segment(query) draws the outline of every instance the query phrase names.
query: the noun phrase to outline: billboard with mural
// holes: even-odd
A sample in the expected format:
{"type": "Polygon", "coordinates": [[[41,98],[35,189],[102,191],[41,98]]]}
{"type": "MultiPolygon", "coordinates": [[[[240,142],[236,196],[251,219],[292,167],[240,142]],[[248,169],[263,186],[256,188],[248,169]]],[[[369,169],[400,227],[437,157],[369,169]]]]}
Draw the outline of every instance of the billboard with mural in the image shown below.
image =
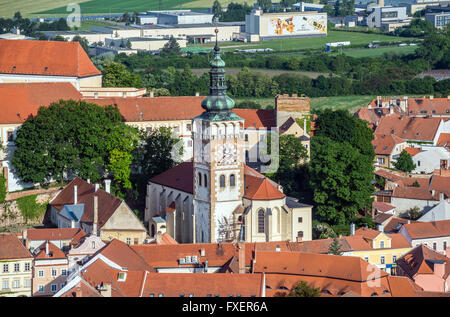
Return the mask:
{"type": "Polygon", "coordinates": [[[274,16],[268,16],[268,26],[267,30],[269,36],[282,36],[291,35],[314,34],[327,34],[327,21],[326,14],[318,14],[298,15],[292,14],[294,15],[274,16]]]}

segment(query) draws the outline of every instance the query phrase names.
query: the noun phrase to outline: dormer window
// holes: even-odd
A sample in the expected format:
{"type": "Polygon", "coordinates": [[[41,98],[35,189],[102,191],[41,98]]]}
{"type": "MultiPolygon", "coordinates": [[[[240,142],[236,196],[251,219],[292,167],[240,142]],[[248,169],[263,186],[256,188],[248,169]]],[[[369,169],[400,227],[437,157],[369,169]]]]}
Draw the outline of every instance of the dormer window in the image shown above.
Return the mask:
{"type": "Polygon", "coordinates": [[[384,248],[385,247],[384,242],[385,241],[380,241],[380,248],[384,248]]]}
{"type": "Polygon", "coordinates": [[[127,276],[126,272],[119,272],[118,275],[118,280],[116,281],[121,282],[125,282],[126,280],[126,276],[127,276]]]}

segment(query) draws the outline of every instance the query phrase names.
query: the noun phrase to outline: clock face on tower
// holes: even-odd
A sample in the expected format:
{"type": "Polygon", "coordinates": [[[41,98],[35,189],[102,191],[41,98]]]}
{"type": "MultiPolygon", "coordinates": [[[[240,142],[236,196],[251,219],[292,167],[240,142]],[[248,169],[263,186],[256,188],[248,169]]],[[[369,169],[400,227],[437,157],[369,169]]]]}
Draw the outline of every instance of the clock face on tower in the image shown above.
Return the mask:
{"type": "Polygon", "coordinates": [[[226,144],[219,145],[217,146],[216,151],[216,161],[217,161],[219,165],[229,165],[235,163],[237,159],[237,151],[236,146],[232,143],[224,143],[226,144]]]}

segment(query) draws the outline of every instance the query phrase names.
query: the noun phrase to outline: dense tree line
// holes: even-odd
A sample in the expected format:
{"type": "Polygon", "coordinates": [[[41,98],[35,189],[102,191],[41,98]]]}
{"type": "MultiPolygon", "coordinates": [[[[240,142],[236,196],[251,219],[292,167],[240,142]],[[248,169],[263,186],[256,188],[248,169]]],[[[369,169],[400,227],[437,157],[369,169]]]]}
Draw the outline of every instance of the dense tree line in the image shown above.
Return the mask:
{"type": "Polygon", "coordinates": [[[12,32],[14,28],[20,30],[20,33],[27,36],[34,37],[46,40],[46,38],[40,38],[41,34],[40,31],[67,31],[71,29],[67,24],[66,19],[62,18],[58,20],[51,22],[32,22],[27,18],[23,18],[20,12],[16,12],[12,18],[0,18],[0,34],[12,32]]]}
{"type": "Polygon", "coordinates": [[[215,0],[212,7],[212,13],[214,14],[214,18],[221,22],[245,21],[245,16],[251,12],[252,7],[246,3],[242,4],[233,2],[229,3],[226,10],[223,10],[222,6],[218,0],[215,0]]]}

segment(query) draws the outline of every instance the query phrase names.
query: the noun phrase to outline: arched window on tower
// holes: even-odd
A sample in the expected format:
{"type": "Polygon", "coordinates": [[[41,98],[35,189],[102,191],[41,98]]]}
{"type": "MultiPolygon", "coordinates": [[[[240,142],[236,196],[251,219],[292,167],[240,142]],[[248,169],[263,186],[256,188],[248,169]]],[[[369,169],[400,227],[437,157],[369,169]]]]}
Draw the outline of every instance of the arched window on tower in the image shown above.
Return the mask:
{"type": "Polygon", "coordinates": [[[199,171],[198,176],[199,187],[200,186],[202,186],[202,175],[199,171]]]}
{"type": "Polygon", "coordinates": [[[258,233],[265,233],[265,214],[263,209],[260,209],[258,212],[258,233]]]}
{"type": "Polygon", "coordinates": [[[220,182],[220,187],[223,188],[225,187],[225,176],[223,175],[221,175],[219,180],[220,182]]]}
{"type": "Polygon", "coordinates": [[[235,176],[236,175],[232,174],[230,176],[230,187],[234,187],[235,185],[235,176]]]}
{"type": "Polygon", "coordinates": [[[208,175],[204,174],[204,187],[207,187],[207,176],[208,175]]]}

